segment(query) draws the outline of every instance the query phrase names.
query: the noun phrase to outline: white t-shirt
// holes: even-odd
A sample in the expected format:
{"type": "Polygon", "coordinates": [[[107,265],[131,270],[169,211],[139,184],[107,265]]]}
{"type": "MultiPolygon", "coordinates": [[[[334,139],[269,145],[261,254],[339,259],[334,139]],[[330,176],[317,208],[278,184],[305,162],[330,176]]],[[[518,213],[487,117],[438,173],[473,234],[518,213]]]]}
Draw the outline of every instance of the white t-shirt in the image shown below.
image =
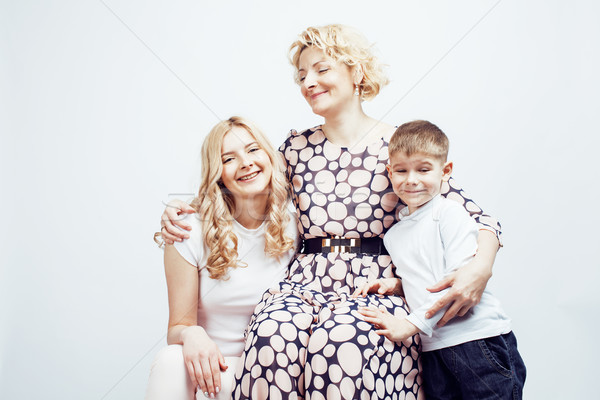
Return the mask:
{"type": "MultiPolygon", "coordinates": [[[[184,221],[192,226],[190,237],[182,242],[175,242],[174,246],[184,259],[199,268],[200,278],[198,312],[198,325],[202,326],[217,345],[224,356],[240,356],[244,348],[244,333],[255,307],[261,299],[263,292],[287,276],[288,265],[296,250],[292,249],[277,260],[266,256],[264,251],[265,243],[264,235],[265,223],[256,229],[248,229],[233,220],[233,230],[238,239],[238,258],[248,266],[228,269],[229,280],[212,280],[206,268],[207,250],[203,243],[202,229],[198,214],[190,214],[185,217],[184,221]]],[[[289,211],[290,221],[286,230],[287,235],[297,243],[298,233],[295,213],[289,211]]]]}
{"type": "Polygon", "coordinates": [[[498,300],[486,288],[479,304],[474,307],[463,317],[456,317],[442,327],[435,326],[445,312],[445,308],[430,319],[425,319],[425,313],[446,291],[431,293],[425,289],[471,260],[477,250],[478,226],[462,206],[439,195],[409,215],[407,207],[401,211],[400,220],[384,235],[384,243],[389,252],[398,274],[401,278],[407,302],[411,311],[407,319],[422,331],[421,335],[423,351],[430,351],[452,346],[470,341],[511,332],[510,321],[504,313],[498,300]]]}

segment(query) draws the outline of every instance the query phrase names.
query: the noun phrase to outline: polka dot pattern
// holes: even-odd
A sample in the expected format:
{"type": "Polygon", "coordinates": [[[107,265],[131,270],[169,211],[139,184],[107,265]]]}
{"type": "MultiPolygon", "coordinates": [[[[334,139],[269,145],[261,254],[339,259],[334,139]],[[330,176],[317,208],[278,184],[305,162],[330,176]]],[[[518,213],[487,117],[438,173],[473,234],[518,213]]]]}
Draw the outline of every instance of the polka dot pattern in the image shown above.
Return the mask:
{"type": "Polygon", "coordinates": [[[391,188],[385,167],[388,159],[387,152],[387,142],[380,140],[362,149],[351,149],[341,148],[327,141],[321,129],[317,127],[302,133],[292,133],[281,149],[287,162],[287,174],[293,184],[293,197],[296,207],[301,211],[299,229],[304,238],[323,236],[325,232],[347,237],[361,237],[382,236],[389,227],[381,222],[387,216],[394,219],[396,207],[399,203],[391,188]],[[308,184],[314,188],[310,196],[306,196],[308,184]],[[345,223],[346,218],[356,217],[356,221],[345,223]],[[315,156],[317,147],[322,148],[322,153],[315,156]],[[323,213],[327,213],[327,220],[323,219],[323,213]],[[371,223],[379,220],[379,224],[371,223]],[[313,157],[307,159],[308,154],[313,157]]]}
{"type": "MultiPolygon", "coordinates": [[[[237,368],[234,399],[424,399],[420,370],[420,337],[416,336],[399,345],[375,333],[373,326],[363,320],[356,310],[361,306],[381,307],[398,316],[406,315],[407,306],[401,297],[370,295],[365,298],[352,299],[351,295],[356,286],[372,279],[394,276],[390,256],[341,253],[297,254],[290,266],[289,277],[266,292],[251,319],[247,332],[246,349],[237,368]]],[[[328,142],[319,126],[300,133],[293,131],[280,149],[286,161],[288,178],[292,185],[293,200],[299,215],[299,231],[303,239],[336,235],[347,237],[382,237],[395,221],[397,213],[404,206],[393,193],[385,166],[388,160],[387,142],[382,139],[362,149],[341,148],[328,142]]],[[[473,202],[462,195],[462,190],[452,180],[444,186],[446,194],[465,205],[472,214],[482,211],[473,202]]],[[[488,216],[482,220],[493,230],[500,226],[488,216]]]]}

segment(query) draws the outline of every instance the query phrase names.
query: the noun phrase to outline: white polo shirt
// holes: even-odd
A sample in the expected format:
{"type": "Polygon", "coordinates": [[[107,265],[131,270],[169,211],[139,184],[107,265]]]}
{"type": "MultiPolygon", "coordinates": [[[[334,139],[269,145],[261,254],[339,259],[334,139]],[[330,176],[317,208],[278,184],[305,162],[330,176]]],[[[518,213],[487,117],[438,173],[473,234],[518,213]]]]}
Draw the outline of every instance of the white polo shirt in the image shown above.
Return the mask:
{"type": "Polygon", "coordinates": [[[438,293],[430,293],[426,289],[471,260],[477,251],[478,226],[463,207],[456,202],[438,195],[408,216],[408,206],[401,211],[400,220],[384,235],[384,243],[401,278],[407,302],[412,313],[406,318],[423,332],[421,336],[423,351],[430,351],[452,346],[470,341],[511,332],[510,320],[504,313],[498,300],[486,289],[479,304],[474,307],[463,317],[456,317],[442,327],[435,326],[444,314],[445,308],[430,319],[425,319],[425,313],[448,289],[438,293]]]}

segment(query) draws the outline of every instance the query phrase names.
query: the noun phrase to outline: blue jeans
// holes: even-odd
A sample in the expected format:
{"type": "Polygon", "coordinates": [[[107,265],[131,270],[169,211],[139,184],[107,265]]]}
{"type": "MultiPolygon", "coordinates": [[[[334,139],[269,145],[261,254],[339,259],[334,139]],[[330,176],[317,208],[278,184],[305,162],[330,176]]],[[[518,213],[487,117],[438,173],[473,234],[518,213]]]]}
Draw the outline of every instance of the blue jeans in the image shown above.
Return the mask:
{"type": "Polygon", "coordinates": [[[503,399],[518,400],[522,399],[522,391],[526,374],[526,369],[522,359],[518,352],[516,339],[513,333],[509,332],[503,335],[477,340],[446,348],[422,353],[423,381],[426,396],[428,400],[442,399],[446,400],[455,399],[503,399]]]}

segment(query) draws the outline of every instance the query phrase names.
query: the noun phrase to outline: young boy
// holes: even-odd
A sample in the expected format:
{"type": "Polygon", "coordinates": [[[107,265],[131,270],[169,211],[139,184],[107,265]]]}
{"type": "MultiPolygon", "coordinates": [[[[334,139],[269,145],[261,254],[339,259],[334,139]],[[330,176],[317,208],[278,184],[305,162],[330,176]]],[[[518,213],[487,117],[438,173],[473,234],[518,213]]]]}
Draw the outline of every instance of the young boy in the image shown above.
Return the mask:
{"type": "MultiPolygon", "coordinates": [[[[444,313],[439,312],[430,319],[425,318],[425,313],[444,293],[430,293],[426,289],[470,260],[477,251],[478,226],[463,207],[456,202],[440,196],[441,184],[449,179],[454,165],[447,161],[448,139],[438,127],[426,121],[413,121],[399,127],[390,140],[388,172],[394,191],[407,206],[401,211],[400,220],[384,235],[384,243],[402,280],[402,286],[411,312],[407,317],[400,319],[383,310],[364,308],[359,310],[367,321],[379,327],[378,333],[398,343],[421,332],[423,377],[426,399],[521,399],[525,375],[525,366],[517,350],[516,340],[511,330],[510,321],[502,310],[499,301],[486,289],[479,304],[462,317],[457,316],[443,327],[435,326],[444,313]]],[[[366,289],[393,286],[383,279],[368,283],[366,289]]]]}

